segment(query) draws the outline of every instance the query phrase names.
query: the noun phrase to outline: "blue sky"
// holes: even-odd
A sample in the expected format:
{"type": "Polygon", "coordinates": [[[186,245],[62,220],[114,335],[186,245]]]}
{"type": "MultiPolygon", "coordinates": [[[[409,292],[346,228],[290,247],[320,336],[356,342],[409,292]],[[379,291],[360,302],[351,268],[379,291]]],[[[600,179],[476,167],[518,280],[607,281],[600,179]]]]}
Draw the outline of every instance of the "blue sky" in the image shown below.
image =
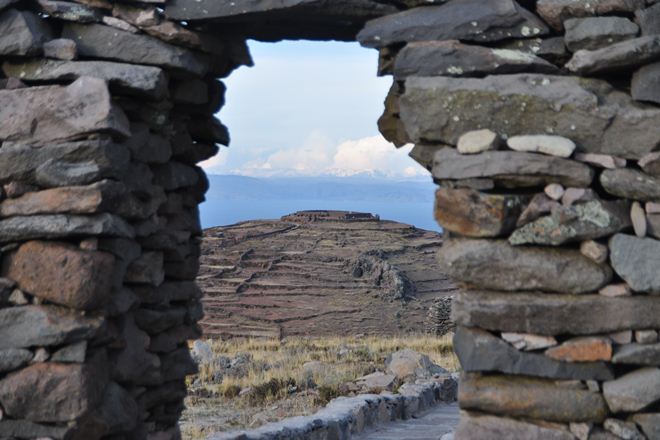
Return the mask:
{"type": "Polygon", "coordinates": [[[376,123],[383,110],[383,102],[392,81],[391,77],[377,78],[377,51],[360,47],[357,43],[287,41],[271,44],[250,41],[250,48],[256,66],[252,68],[241,68],[225,80],[227,87],[227,103],[218,116],[229,128],[232,138],[231,148],[223,148],[218,156],[202,164],[208,172],[216,174],[240,174],[258,177],[279,176],[349,175],[361,173],[381,174],[399,178],[418,178],[426,172],[407,157],[410,147],[397,150],[380,136],[376,123]]]}

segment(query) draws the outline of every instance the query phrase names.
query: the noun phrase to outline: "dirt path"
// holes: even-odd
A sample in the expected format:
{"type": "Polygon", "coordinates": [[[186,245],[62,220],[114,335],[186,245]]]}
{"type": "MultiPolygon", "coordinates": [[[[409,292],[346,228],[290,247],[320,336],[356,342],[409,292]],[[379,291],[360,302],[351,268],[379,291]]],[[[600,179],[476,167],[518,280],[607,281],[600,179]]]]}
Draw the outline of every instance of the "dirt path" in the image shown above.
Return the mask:
{"type": "Polygon", "coordinates": [[[422,416],[417,418],[404,421],[394,422],[384,425],[374,430],[354,438],[354,440],[440,440],[444,435],[454,431],[459,421],[459,410],[457,404],[448,405],[440,404],[422,416]]]}

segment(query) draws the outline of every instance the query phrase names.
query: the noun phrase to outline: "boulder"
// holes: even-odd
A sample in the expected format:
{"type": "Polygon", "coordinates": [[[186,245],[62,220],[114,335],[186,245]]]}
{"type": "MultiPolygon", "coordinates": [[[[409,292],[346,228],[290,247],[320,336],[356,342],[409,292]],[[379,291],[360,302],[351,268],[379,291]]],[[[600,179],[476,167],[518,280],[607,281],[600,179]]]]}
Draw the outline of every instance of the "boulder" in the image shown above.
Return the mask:
{"type": "Polygon", "coordinates": [[[81,77],[68,86],[47,86],[8,90],[0,90],[0,141],[8,141],[41,145],[48,143],[76,138],[99,132],[104,132],[120,137],[130,137],[128,121],[122,110],[113,102],[105,81],[99,78],[81,77]]]}
{"type": "Polygon", "coordinates": [[[199,364],[209,364],[213,361],[214,357],[213,352],[209,343],[201,340],[196,340],[193,344],[191,350],[191,354],[194,360],[199,364]]]}
{"type": "Polygon", "coordinates": [[[511,38],[545,35],[549,31],[542,21],[512,0],[493,0],[485,3],[478,0],[452,0],[442,5],[415,8],[369,21],[356,38],[365,47],[381,48],[395,44],[419,41],[446,40],[456,40],[482,42],[491,42],[511,38]]]}
{"type": "Polygon", "coordinates": [[[386,369],[386,373],[390,374],[401,380],[429,378],[435,375],[448,373],[445,369],[433,363],[428,356],[419,353],[411,349],[403,349],[388,356],[385,362],[386,369]]]}
{"type": "Polygon", "coordinates": [[[55,346],[93,338],[106,322],[101,318],[87,317],[80,313],[56,306],[32,306],[15,307],[0,309],[0,331],[3,336],[0,340],[0,349],[15,348],[23,348],[35,346],[55,346]]]}
{"type": "Polygon", "coordinates": [[[379,393],[383,391],[394,391],[397,384],[397,377],[392,374],[388,374],[381,372],[375,372],[368,375],[360,377],[353,382],[355,386],[359,388],[361,392],[372,393],[379,393]]]}
{"type": "Polygon", "coordinates": [[[565,66],[569,71],[579,75],[593,75],[632,69],[660,59],[660,36],[645,36],[616,43],[597,50],[581,50],[575,53],[571,59],[565,66]]]}
{"type": "Polygon", "coordinates": [[[647,202],[660,201],[660,177],[655,177],[634,169],[628,168],[621,168],[623,169],[605,170],[600,177],[600,182],[605,190],[609,193],[618,197],[647,202]]]}
{"type": "Polygon", "coordinates": [[[660,241],[649,238],[640,238],[624,234],[618,234],[611,238],[609,245],[610,249],[610,258],[613,269],[618,275],[626,281],[633,291],[660,294],[660,272],[658,269],[660,262],[660,241]]]}
{"type": "Polygon", "coordinates": [[[629,202],[621,200],[615,201],[605,201],[596,200],[578,204],[571,206],[563,206],[554,208],[551,215],[542,217],[515,230],[509,238],[509,243],[513,245],[536,244],[557,246],[569,242],[589,240],[609,236],[631,226],[631,219],[629,213],[630,206],[629,202]]]}
{"type": "Polygon", "coordinates": [[[110,89],[116,93],[150,97],[157,100],[167,98],[167,80],[162,70],[158,67],[103,61],[65,61],[43,59],[25,62],[7,61],[1,67],[6,76],[18,77],[25,81],[69,81],[88,76],[102,79],[108,82],[110,89]]]}
{"type": "Polygon", "coordinates": [[[603,393],[608,405],[612,412],[616,413],[623,412],[637,412],[660,400],[660,368],[647,367],[629,373],[614,380],[603,383],[603,393]]]}
{"type": "Polygon", "coordinates": [[[536,5],[537,13],[549,24],[554,28],[558,30],[562,30],[564,21],[577,17],[582,17],[606,15],[620,13],[632,13],[639,9],[644,8],[645,4],[645,0],[591,0],[587,2],[571,0],[539,0],[536,5]]]}
{"type": "Polygon", "coordinates": [[[51,31],[47,23],[32,12],[10,9],[4,12],[0,12],[0,56],[28,56],[37,55],[42,51],[42,47],[45,42],[51,40],[51,31]]]}
{"type": "Polygon", "coordinates": [[[12,371],[27,365],[33,359],[33,354],[30,350],[17,348],[7,348],[5,349],[0,349],[0,374],[12,371]]]}
{"type": "Polygon", "coordinates": [[[154,65],[187,72],[197,76],[202,76],[207,73],[210,67],[209,60],[205,55],[199,54],[184,48],[168,44],[156,38],[141,34],[135,34],[98,24],[87,25],[70,23],[64,26],[62,37],[75,41],[78,46],[78,54],[85,57],[123,61],[128,63],[154,65]]]}
{"type": "Polygon", "coordinates": [[[479,413],[463,412],[461,415],[460,421],[452,439],[460,440],[477,439],[487,439],[495,436],[496,438],[523,439],[566,440],[574,440],[575,438],[572,434],[564,430],[555,428],[551,426],[544,426],[512,419],[492,416],[479,413]]]}
{"type": "MultiPolygon", "coordinates": [[[[623,364],[642,365],[655,366],[660,365],[660,343],[653,343],[649,344],[628,344],[620,346],[616,349],[615,353],[612,359],[613,363],[623,364]]],[[[655,340],[657,340],[657,333],[656,335],[655,340]]]]}
{"type": "Polygon", "coordinates": [[[517,376],[482,376],[474,374],[464,374],[461,379],[459,390],[459,404],[462,409],[486,412],[492,414],[564,423],[573,422],[602,422],[609,413],[605,400],[601,394],[582,389],[557,386],[557,381],[535,379],[517,376]]]}
{"type": "Polygon", "coordinates": [[[514,294],[502,292],[482,291],[465,291],[455,297],[452,312],[457,325],[468,327],[476,327],[496,331],[529,333],[545,335],[590,335],[611,333],[624,330],[640,330],[652,328],[660,328],[660,305],[656,298],[645,296],[637,296],[609,298],[599,295],[566,295],[556,294],[550,295],[519,293],[514,294]]]}
{"type": "Polygon", "coordinates": [[[502,340],[483,330],[466,328],[458,326],[454,338],[454,350],[460,361],[463,372],[498,372],[506,374],[541,377],[555,379],[578,380],[610,380],[614,378],[612,370],[603,362],[569,363],[551,359],[541,354],[522,352],[502,340]]]}
{"type": "Polygon", "coordinates": [[[490,178],[495,181],[497,185],[507,188],[543,186],[550,183],[560,183],[566,186],[584,187],[589,186],[593,179],[593,172],[588,166],[574,161],[532,153],[508,151],[488,151],[474,155],[462,155],[452,148],[443,148],[435,153],[432,173],[434,178],[440,180],[457,180],[490,178]]]}
{"type": "Polygon", "coordinates": [[[105,252],[81,250],[68,244],[51,242],[32,241],[22,245],[5,259],[3,273],[15,281],[21,290],[39,298],[61,305],[80,310],[92,310],[99,307],[109,299],[114,275],[114,256],[105,252]]]}
{"type": "Polygon", "coordinates": [[[628,19],[623,17],[590,17],[588,18],[575,18],[564,21],[565,32],[565,44],[571,52],[575,52],[579,50],[594,50],[602,48],[618,42],[634,38],[639,34],[639,27],[634,23],[628,19]]]}
{"type": "Polygon", "coordinates": [[[468,189],[454,189],[442,187],[436,191],[435,214],[435,220],[445,229],[465,236],[476,237],[495,237],[509,234],[514,229],[525,199],[524,196],[488,194],[468,189]]]}
{"type": "Polygon", "coordinates": [[[393,71],[395,78],[402,79],[412,76],[453,76],[460,77],[523,72],[554,73],[558,70],[554,65],[530,53],[515,50],[490,48],[463,44],[456,40],[447,41],[426,41],[409,43],[399,52],[395,59],[393,71]]]}
{"type": "Polygon", "coordinates": [[[580,254],[578,250],[525,247],[515,247],[502,240],[483,240],[453,239],[445,241],[437,255],[446,274],[453,279],[474,286],[508,291],[537,290],[552,292],[580,294],[595,291],[609,282],[613,274],[608,266],[598,264],[580,254]]]}
{"type": "Polygon", "coordinates": [[[656,149],[660,131],[660,109],[634,102],[627,93],[618,91],[605,81],[571,76],[559,76],[535,74],[491,75],[483,78],[411,77],[406,82],[405,92],[400,99],[400,116],[410,137],[415,143],[434,142],[456,145],[459,137],[466,132],[483,128],[508,136],[546,133],[566,137],[577,143],[577,151],[604,154],[637,159],[656,149]]]}

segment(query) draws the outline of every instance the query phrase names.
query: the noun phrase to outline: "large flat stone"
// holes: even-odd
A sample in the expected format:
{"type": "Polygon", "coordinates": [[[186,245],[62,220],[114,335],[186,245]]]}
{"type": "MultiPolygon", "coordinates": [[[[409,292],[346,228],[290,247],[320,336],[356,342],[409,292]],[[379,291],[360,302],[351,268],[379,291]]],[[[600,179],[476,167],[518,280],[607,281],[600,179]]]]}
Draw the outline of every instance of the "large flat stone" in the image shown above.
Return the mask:
{"type": "Polygon", "coordinates": [[[463,412],[458,426],[452,438],[458,440],[494,439],[541,440],[575,440],[574,436],[568,432],[560,429],[555,429],[549,426],[546,427],[522,421],[477,413],[463,412]]]}
{"type": "Polygon", "coordinates": [[[536,16],[520,6],[514,0],[495,0],[484,2],[477,0],[452,0],[443,5],[416,8],[370,21],[356,38],[363,46],[380,48],[399,43],[418,41],[447,40],[452,39],[467,41],[490,42],[516,37],[527,37],[545,35],[548,30],[544,23],[536,16]]]}
{"type": "Polygon", "coordinates": [[[3,336],[0,340],[0,349],[40,346],[60,345],[90,338],[94,336],[104,323],[103,319],[86,317],[80,313],[55,306],[25,306],[0,309],[0,331],[3,336]]]}
{"type": "Polygon", "coordinates": [[[408,134],[415,143],[429,141],[455,145],[462,134],[477,129],[488,128],[502,135],[554,134],[568,138],[577,143],[577,151],[604,154],[637,159],[656,149],[660,131],[660,109],[634,102],[628,94],[617,91],[605,81],[568,76],[558,76],[535,74],[494,75],[483,78],[413,77],[406,81],[405,91],[400,100],[400,115],[408,134]]]}
{"type": "Polygon", "coordinates": [[[528,244],[559,245],[570,242],[590,240],[611,235],[631,226],[630,211],[630,204],[626,201],[608,201],[595,200],[570,206],[561,206],[554,209],[551,215],[542,217],[516,230],[509,238],[509,243],[516,245],[528,244]]]}
{"type": "Polygon", "coordinates": [[[564,21],[571,18],[613,14],[620,13],[631,13],[645,6],[645,0],[592,0],[588,1],[562,0],[539,0],[537,3],[537,13],[548,23],[557,30],[562,30],[564,21]]]}
{"type": "Polygon", "coordinates": [[[64,422],[73,421],[95,408],[101,397],[105,384],[102,379],[103,375],[98,373],[91,365],[74,364],[39,363],[9,375],[0,382],[0,401],[7,415],[15,419],[24,419],[36,422],[64,422]]]}
{"type": "Polygon", "coordinates": [[[642,365],[655,366],[660,365],[660,343],[656,343],[654,344],[628,344],[620,346],[616,350],[612,360],[613,363],[625,364],[642,365]]]}
{"type": "Polygon", "coordinates": [[[575,52],[579,50],[596,50],[618,42],[634,38],[639,34],[639,27],[634,23],[628,19],[623,17],[591,17],[587,18],[578,18],[570,19],[564,22],[565,32],[565,44],[571,52],[575,52]]]}
{"type": "Polygon", "coordinates": [[[153,65],[174,69],[182,70],[202,77],[209,69],[209,60],[204,56],[184,48],[167,44],[156,38],[140,34],[135,34],[98,24],[86,25],[70,23],[64,26],[62,38],[66,38],[76,41],[79,55],[85,57],[116,60],[131,63],[153,65]]]}
{"type": "Polygon", "coordinates": [[[526,52],[504,49],[497,49],[463,44],[455,40],[447,41],[428,41],[409,43],[397,54],[394,64],[394,77],[404,79],[410,76],[477,76],[487,74],[498,74],[524,72],[553,73],[557,71],[556,67],[543,59],[526,52]]]}
{"type": "Polygon", "coordinates": [[[454,189],[442,187],[436,191],[435,218],[444,229],[466,236],[475,237],[495,237],[507,234],[514,230],[517,219],[520,215],[522,206],[524,202],[524,197],[513,195],[504,195],[488,194],[469,189],[454,189]]]}
{"type": "Polygon", "coordinates": [[[639,238],[634,236],[623,234],[617,234],[611,239],[609,244],[610,250],[610,258],[612,266],[617,274],[626,281],[633,290],[639,292],[646,292],[660,294],[660,252],[660,241],[650,238],[639,238]]]}
{"type": "Polygon", "coordinates": [[[571,363],[557,361],[541,354],[523,352],[518,350],[506,342],[483,330],[466,328],[459,325],[453,338],[454,350],[460,361],[463,371],[470,372],[498,372],[507,374],[542,377],[546,378],[580,380],[610,380],[614,378],[612,370],[604,362],[571,363]]]}
{"type": "Polygon", "coordinates": [[[588,187],[593,179],[593,170],[584,164],[575,161],[533,153],[510,151],[486,151],[479,154],[469,155],[460,154],[455,149],[446,147],[435,153],[432,173],[434,178],[440,180],[493,179],[499,186],[512,188],[523,187],[544,186],[551,183],[559,183],[565,186],[580,187],[588,187]]]}
{"type": "Polygon", "coordinates": [[[459,404],[462,409],[481,411],[492,414],[535,419],[556,422],[602,422],[609,413],[605,400],[601,394],[581,389],[557,386],[555,381],[527,378],[516,376],[481,376],[474,374],[467,374],[462,376],[459,388],[459,404]]]}
{"type": "Polygon", "coordinates": [[[612,273],[608,266],[600,265],[585,257],[578,250],[530,247],[515,247],[502,240],[487,240],[447,239],[438,253],[439,261],[448,276],[457,281],[482,288],[509,291],[528,291],[539,290],[553,292],[578,294],[596,291],[610,281],[612,273]]]}
{"type": "Polygon", "coordinates": [[[660,368],[647,367],[639,370],[636,370],[614,380],[603,383],[603,393],[609,407],[614,413],[623,412],[637,412],[660,400],[660,368]]]}
{"type": "Polygon", "coordinates": [[[581,50],[575,53],[569,62],[565,66],[570,71],[580,75],[591,75],[634,68],[660,59],[660,36],[645,36],[616,43],[600,49],[590,51],[588,50],[581,50]]]}
{"type": "Polygon", "coordinates": [[[21,245],[18,250],[5,258],[3,274],[16,282],[21,290],[34,296],[75,309],[90,310],[97,308],[109,300],[113,282],[115,259],[113,255],[105,252],[82,250],[63,243],[33,241],[21,245]]]}
{"type": "Polygon", "coordinates": [[[102,61],[65,61],[42,59],[20,63],[8,61],[1,66],[6,76],[19,78],[24,81],[65,81],[74,80],[84,76],[89,76],[106,80],[112,91],[134,95],[145,95],[155,99],[161,99],[167,97],[167,80],[162,70],[158,67],[102,61]]]}
{"type": "Polygon", "coordinates": [[[39,54],[42,49],[43,44],[52,38],[51,31],[46,22],[33,13],[28,11],[18,11],[14,9],[10,9],[0,14],[0,55],[9,56],[22,56],[35,55],[39,54]]]}
{"type": "Polygon", "coordinates": [[[58,86],[33,87],[11,90],[0,90],[0,141],[10,141],[23,143],[38,144],[73,139],[100,132],[122,137],[131,136],[128,121],[122,110],[113,103],[105,81],[101,79],[83,76],[66,87],[58,86]]]}
{"type": "Polygon", "coordinates": [[[655,177],[637,170],[628,168],[605,170],[600,177],[600,181],[604,189],[609,193],[618,197],[647,202],[660,201],[660,177],[655,177]]]}
{"type": "Polygon", "coordinates": [[[85,236],[105,236],[131,238],[135,235],[134,229],[120,217],[106,213],[89,216],[56,214],[50,215],[18,216],[0,220],[0,243],[38,239],[48,239],[67,238],[85,236]]]}
{"type": "Polygon", "coordinates": [[[457,325],[468,327],[478,327],[495,331],[530,333],[545,335],[559,335],[563,334],[580,335],[606,334],[626,330],[642,330],[652,328],[660,328],[660,302],[656,297],[638,296],[607,298],[601,295],[574,295],[509,293],[486,291],[465,291],[455,297],[452,306],[452,312],[457,325]]]}

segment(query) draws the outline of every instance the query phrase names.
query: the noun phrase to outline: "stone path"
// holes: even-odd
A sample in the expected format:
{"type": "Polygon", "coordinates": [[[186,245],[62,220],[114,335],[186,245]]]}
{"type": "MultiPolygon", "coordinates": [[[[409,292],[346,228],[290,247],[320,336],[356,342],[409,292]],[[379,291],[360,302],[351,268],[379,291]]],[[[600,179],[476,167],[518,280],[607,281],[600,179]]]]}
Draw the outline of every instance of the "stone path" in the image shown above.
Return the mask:
{"type": "Polygon", "coordinates": [[[440,404],[420,417],[409,420],[389,423],[367,433],[361,435],[354,438],[356,440],[440,440],[444,435],[454,431],[459,421],[459,409],[457,404],[448,405],[440,404]]]}

